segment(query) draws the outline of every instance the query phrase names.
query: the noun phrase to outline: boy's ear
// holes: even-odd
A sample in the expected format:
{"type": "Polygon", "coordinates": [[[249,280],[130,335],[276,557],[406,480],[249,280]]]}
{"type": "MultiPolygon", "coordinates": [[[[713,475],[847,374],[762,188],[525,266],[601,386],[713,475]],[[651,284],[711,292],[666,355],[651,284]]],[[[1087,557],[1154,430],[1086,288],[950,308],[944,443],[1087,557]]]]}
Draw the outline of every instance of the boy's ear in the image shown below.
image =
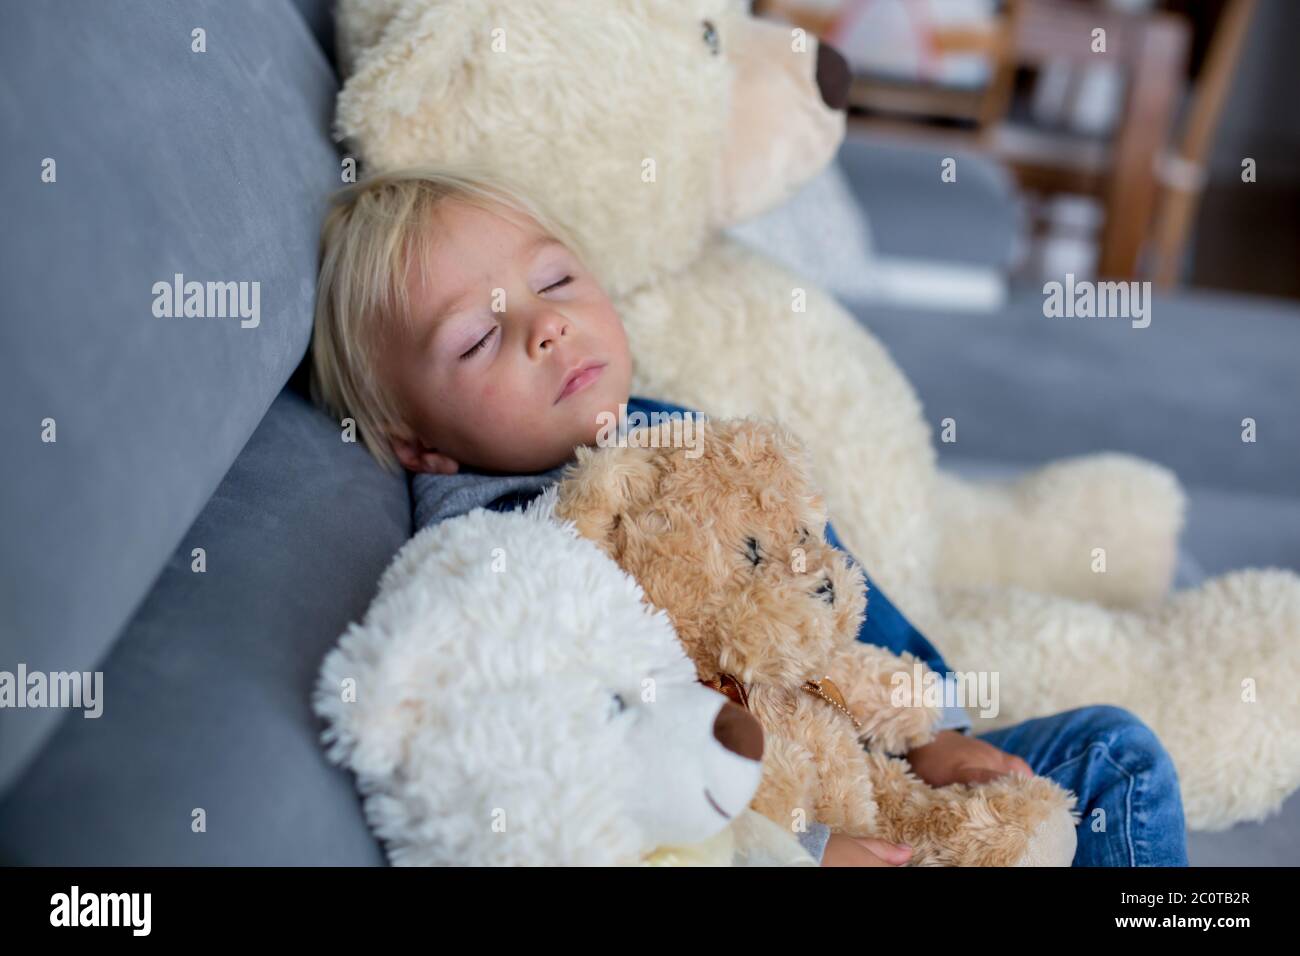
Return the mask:
{"type": "Polygon", "coordinates": [[[572,520],[580,535],[597,543],[612,558],[618,558],[616,539],[619,526],[625,513],[639,508],[654,496],[658,487],[660,470],[655,466],[661,450],[635,446],[598,448],[584,445],[576,447],[576,461],[567,468],[558,488],[555,516],[563,520],[572,520]]]}
{"type": "Polygon", "coordinates": [[[417,435],[404,433],[389,433],[390,447],[403,467],[410,472],[437,474],[455,474],[459,469],[459,463],[448,456],[438,452],[436,448],[426,445],[417,435]]]}

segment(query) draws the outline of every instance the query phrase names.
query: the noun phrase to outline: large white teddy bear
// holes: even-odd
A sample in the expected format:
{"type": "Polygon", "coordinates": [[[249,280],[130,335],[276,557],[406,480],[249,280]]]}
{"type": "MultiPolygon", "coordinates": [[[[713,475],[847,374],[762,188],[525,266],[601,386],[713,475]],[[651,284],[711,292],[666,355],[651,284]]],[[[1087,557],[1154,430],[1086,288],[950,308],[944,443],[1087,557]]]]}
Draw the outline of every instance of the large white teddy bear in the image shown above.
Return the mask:
{"type": "Polygon", "coordinates": [[[553,490],[524,512],[504,514],[479,509],[421,532],[403,548],[382,577],[377,596],[361,622],[351,625],[322,665],[313,705],[325,722],[329,756],[355,773],[369,823],[396,865],[816,865],[794,836],[747,808],[760,782],[763,739],[757,720],[700,682],[665,613],[650,609],[639,586],[593,544],[551,518],[553,490]]]}
{"type": "Polygon", "coordinates": [[[1082,705],[1106,703],[1128,707],[1155,729],[1177,762],[1189,825],[1214,829],[1267,814],[1300,783],[1300,578],[1282,571],[1242,571],[1168,598],[1185,500],[1170,472],[1128,455],[1100,454],[1052,463],[1014,483],[975,485],[937,471],[931,431],[913,388],[870,332],[824,293],[761,254],[723,235],[723,228],[779,203],[833,157],[844,131],[842,59],[795,29],[753,19],[737,0],[341,0],[338,27],[343,85],[335,125],[367,173],[423,163],[477,165],[523,187],[573,233],[625,319],[635,363],[634,393],[684,404],[715,416],[759,415],[778,419],[806,441],[834,523],[848,548],[957,669],[999,672],[1001,714],[980,730],[1082,705]],[[1105,550],[1106,573],[1094,572],[1097,548],[1105,550]]]}

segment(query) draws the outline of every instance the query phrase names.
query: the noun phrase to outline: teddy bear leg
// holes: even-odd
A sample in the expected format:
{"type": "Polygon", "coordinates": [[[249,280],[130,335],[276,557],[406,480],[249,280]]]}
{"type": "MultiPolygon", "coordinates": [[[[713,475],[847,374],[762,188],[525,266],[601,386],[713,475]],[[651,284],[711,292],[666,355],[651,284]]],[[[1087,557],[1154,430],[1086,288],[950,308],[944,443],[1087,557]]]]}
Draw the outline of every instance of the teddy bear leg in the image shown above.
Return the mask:
{"type": "Polygon", "coordinates": [[[805,832],[809,823],[823,821],[816,817],[817,795],[817,781],[813,757],[806,747],[777,730],[764,725],[765,732],[762,776],[759,787],[749,807],[792,833],[805,832]]]}
{"type": "Polygon", "coordinates": [[[823,703],[810,697],[806,697],[796,705],[796,711],[807,711],[807,719],[802,722],[803,731],[811,742],[809,749],[816,778],[814,814],[816,821],[827,825],[834,831],[861,837],[880,837],[877,806],[871,773],[866,760],[866,754],[854,736],[852,725],[840,715],[828,712],[823,703]]]}
{"type": "Polygon", "coordinates": [[[1178,593],[1168,605],[1143,617],[1143,639],[1163,647],[1163,680],[1132,700],[1119,703],[1143,719],[1163,743],[1177,768],[1187,825],[1194,830],[1220,830],[1244,820],[1259,821],[1276,812],[1284,800],[1300,786],[1300,646],[1300,576],[1280,569],[1241,570],[1212,579],[1195,590],[1178,593]]]}
{"type": "Polygon", "coordinates": [[[1186,500],[1176,477],[1164,467],[1128,455],[1108,453],[1078,457],[1050,464],[1012,481],[972,482],[940,472],[936,490],[940,543],[936,581],[941,589],[990,585],[1019,586],[1036,591],[1094,601],[1118,607],[1143,605],[1166,597],[1173,577],[1186,500]]]}
{"type": "Polygon", "coordinates": [[[796,833],[814,822],[827,825],[831,830],[858,836],[878,836],[876,825],[876,804],[866,754],[856,739],[852,723],[821,700],[805,693],[766,695],[760,687],[751,697],[750,706],[764,728],[765,744],[762,781],[751,808],[796,833]]]}
{"type": "Polygon", "coordinates": [[[1154,731],[1177,767],[1187,826],[1192,830],[1215,830],[1270,815],[1300,784],[1300,647],[1300,577],[1290,572],[1272,569],[1239,571],[1216,578],[1146,611],[1123,611],[1017,589],[984,589],[944,593],[942,623],[930,636],[955,668],[975,668],[999,676],[994,705],[978,729],[991,731],[1026,719],[1104,703],[1129,710],[1154,731]]]}
{"type": "Polygon", "coordinates": [[[1009,776],[976,786],[958,784],[934,789],[914,775],[904,760],[873,753],[869,758],[879,807],[878,826],[890,841],[909,843],[914,849],[911,866],[1070,866],[1076,850],[1074,796],[1046,778],[1009,776]]]}

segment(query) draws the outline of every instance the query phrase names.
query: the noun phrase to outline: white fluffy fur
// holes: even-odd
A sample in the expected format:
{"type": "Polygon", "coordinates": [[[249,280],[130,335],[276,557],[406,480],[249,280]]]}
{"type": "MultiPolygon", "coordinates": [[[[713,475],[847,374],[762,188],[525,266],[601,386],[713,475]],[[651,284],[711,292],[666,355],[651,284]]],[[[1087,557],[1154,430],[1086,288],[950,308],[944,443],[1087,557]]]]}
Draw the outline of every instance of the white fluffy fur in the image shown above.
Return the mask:
{"type": "Polygon", "coordinates": [[[1039,714],[1105,701],[1121,700],[1155,729],[1177,765],[1187,819],[1205,829],[1218,829],[1232,821],[1263,818],[1295,789],[1300,746],[1296,715],[1300,713],[1300,688],[1295,669],[1296,637],[1300,632],[1300,594],[1294,574],[1278,570],[1247,570],[1224,575],[1146,611],[1117,610],[1017,589],[986,589],[945,593],[943,610],[949,622],[945,648],[951,666],[975,665],[1016,675],[1014,691],[1001,694],[1001,713],[988,726],[1004,726],[1039,714]],[[1024,658],[1046,662],[1040,668],[1026,673],[1024,658]]]}
{"type": "MultiPolygon", "coordinates": [[[[708,797],[734,817],[744,811],[759,784],[760,764],[725,749],[712,735],[713,724],[725,698],[699,684],[665,614],[648,609],[639,586],[591,543],[545,517],[550,498],[527,513],[498,514],[480,509],[426,530],[406,545],[382,577],[378,595],[361,623],[352,625],[323,664],[313,703],[328,725],[325,735],[330,757],[355,772],[369,823],[384,843],[394,865],[604,865],[637,863],[658,846],[684,847],[707,841],[728,826],[708,797]]],[[[808,862],[796,841],[788,838],[742,849],[767,861],[808,862]]]]}
{"type": "MultiPolygon", "coordinates": [[[[338,106],[338,129],[373,169],[419,161],[482,164],[518,180],[576,234],[624,318],[636,362],[633,392],[691,405],[713,415],[760,415],[780,419],[807,442],[837,530],[881,586],[960,669],[997,669],[1001,675],[1003,714],[1025,717],[1063,710],[1076,702],[1120,704],[1147,720],[1169,747],[1180,770],[1190,826],[1209,829],[1263,816],[1300,784],[1300,765],[1288,736],[1299,723],[1300,651],[1300,579],[1286,572],[1228,577],[1165,605],[1182,521],[1182,493],[1167,470],[1135,458],[1102,454],[1052,464],[1019,483],[973,484],[937,472],[929,422],[911,385],[871,333],[825,294],[754,251],[720,236],[740,163],[787,155],[785,133],[803,143],[823,128],[808,63],[764,45],[759,57],[781,82],[732,85],[754,62],[761,29],[735,0],[608,0],[597,12],[584,0],[343,0],[339,30],[351,69],[338,106]],[[1271,692],[1227,715],[1245,670],[1267,676],[1271,692]],[[722,54],[714,57],[700,44],[704,19],[714,23],[722,54]],[[1107,550],[1107,573],[1092,573],[1091,553],[1098,546],[1107,550]],[[656,182],[641,179],[645,158],[657,160],[656,182]],[[796,289],[808,295],[804,312],[791,309],[796,289]],[[1089,649],[1086,675],[1078,675],[1080,647],[1089,649]],[[1143,613],[1105,610],[1105,605],[1153,608],[1143,613]],[[490,48],[499,29],[507,48],[490,48]]],[[[798,168],[775,164],[766,179],[773,199],[797,186],[798,168]]],[[[804,152],[821,163],[831,156],[837,141],[804,152]]]]}

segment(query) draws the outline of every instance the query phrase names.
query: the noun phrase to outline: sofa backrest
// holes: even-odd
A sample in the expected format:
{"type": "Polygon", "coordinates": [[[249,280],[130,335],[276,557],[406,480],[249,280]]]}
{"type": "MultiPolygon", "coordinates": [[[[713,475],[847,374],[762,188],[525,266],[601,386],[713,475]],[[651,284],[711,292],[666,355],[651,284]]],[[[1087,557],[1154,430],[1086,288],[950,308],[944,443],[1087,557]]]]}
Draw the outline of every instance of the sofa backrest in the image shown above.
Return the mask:
{"type": "MultiPolygon", "coordinates": [[[[0,418],[5,462],[0,471],[0,671],[85,671],[100,661],[304,354],[310,335],[319,224],[327,194],[340,185],[339,158],[328,133],[337,86],[330,60],[307,23],[328,29],[328,3],[197,0],[183,4],[65,0],[58,4],[13,4],[0,31],[0,120],[8,134],[0,158],[0,209],[5,210],[0,269],[5,299],[0,334],[0,418]]],[[[10,782],[58,719],[50,709],[40,721],[0,721],[0,791],[10,782]]]]}

